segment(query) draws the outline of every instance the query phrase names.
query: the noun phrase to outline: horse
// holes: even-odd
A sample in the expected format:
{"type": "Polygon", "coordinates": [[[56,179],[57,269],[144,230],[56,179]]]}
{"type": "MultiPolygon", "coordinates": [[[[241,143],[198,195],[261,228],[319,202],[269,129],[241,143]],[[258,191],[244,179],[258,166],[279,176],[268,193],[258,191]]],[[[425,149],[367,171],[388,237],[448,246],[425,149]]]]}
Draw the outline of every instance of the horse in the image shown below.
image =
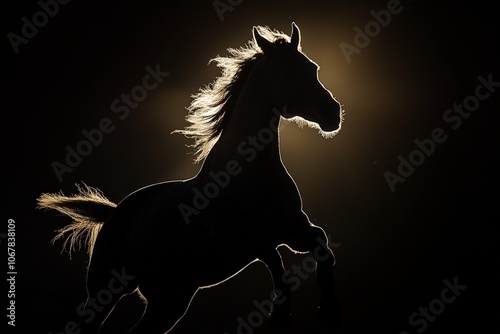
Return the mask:
{"type": "Polygon", "coordinates": [[[319,66],[302,52],[300,30],[293,22],[291,36],[264,26],[253,26],[253,38],[244,47],[227,49],[229,55],[212,59],[222,72],[211,85],[200,88],[188,108],[186,119],[189,124],[185,129],[173,131],[193,140],[194,162],[202,162],[199,172],[191,179],[170,181],[150,185],[135,191],[116,204],[110,201],[97,189],[85,185],[78,186],[78,193],[72,196],[44,193],[37,200],[39,208],[54,209],[72,218],[72,223],[57,231],[55,239],[62,238],[70,253],[83,244],[87,247],[90,259],[86,276],[87,301],[79,310],[81,333],[97,333],[119,299],[134,292],[139,294],[146,304],[142,317],[127,333],[159,334],[171,331],[187,311],[191,301],[198,290],[216,285],[229,279],[256,261],[262,261],[267,267],[273,280],[273,298],[269,313],[270,320],[277,328],[287,328],[291,321],[291,283],[278,248],[284,246],[297,253],[311,253],[316,263],[316,278],[321,294],[318,313],[320,322],[328,323],[339,317],[333,273],[335,258],[323,228],[313,225],[302,208],[302,200],[297,186],[280,159],[279,126],[281,118],[312,126],[326,138],[331,138],[340,131],[344,113],[342,106],[318,79],[319,66]]]}

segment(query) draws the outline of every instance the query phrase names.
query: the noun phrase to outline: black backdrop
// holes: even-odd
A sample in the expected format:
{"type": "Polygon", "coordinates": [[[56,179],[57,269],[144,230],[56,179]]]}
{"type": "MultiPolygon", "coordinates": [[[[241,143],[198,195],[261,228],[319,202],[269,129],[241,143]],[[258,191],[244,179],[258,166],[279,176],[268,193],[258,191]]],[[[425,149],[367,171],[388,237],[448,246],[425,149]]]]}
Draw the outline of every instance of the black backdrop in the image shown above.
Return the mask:
{"type": "MultiPolygon", "coordinates": [[[[336,271],[343,322],[337,333],[418,333],[451,333],[458,330],[486,331],[496,318],[494,232],[498,219],[497,203],[498,111],[499,92],[495,90],[458,123],[442,118],[454,104],[473,103],[480,77],[498,82],[498,12],[489,3],[445,1],[402,1],[386,26],[371,24],[369,42],[355,37],[375,16],[395,1],[224,1],[217,2],[121,1],[73,1],[60,5],[53,17],[38,15],[39,29],[15,48],[8,38],[21,34],[25,16],[30,23],[42,7],[35,0],[5,4],[2,13],[4,57],[1,122],[4,147],[3,234],[10,218],[16,222],[16,328],[9,326],[9,332],[61,333],[66,322],[75,319],[75,308],[85,299],[85,269],[88,260],[84,251],[77,252],[72,259],[60,252],[62,242],[50,245],[54,230],[68,223],[67,218],[35,209],[35,198],[43,192],[75,193],[75,183],[83,182],[99,188],[115,203],[139,187],[159,181],[192,177],[200,166],[193,164],[187,139],[170,133],[186,125],[184,119],[191,95],[219,74],[214,65],[206,66],[209,59],[249,40],[253,24],[267,25],[290,34],[290,22],[295,21],[302,30],[303,51],[321,66],[320,78],[345,107],[347,117],[340,135],[326,141],[313,130],[282,123],[282,159],[301,190],[305,209],[314,223],[326,228],[338,258],[336,271]],[[111,111],[111,102],[141,83],[148,67],[158,66],[169,74],[124,120],[111,111]],[[59,180],[52,167],[55,161],[64,163],[67,145],[74,149],[85,138],[82,131],[95,129],[104,118],[109,118],[115,127],[59,180]],[[391,191],[385,176],[387,171],[397,173],[399,158],[418,157],[416,141],[428,139],[435,128],[443,129],[446,139],[391,191]],[[441,313],[439,299],[447,281],[467,286],[441,313]],[[431,305],[438,313],[425,327],[408,323],[411,314],[431,305]],[[342,42],[358,48],[346,58],[341,48],[342,42]],[[213,3],[223,3],[230,8],[219,16],[213,3]]],[[[251,302],[267,299],[272,284],[263,264],[254,264],[230,281],[198,293],[190,309],[172,333],[237,333],[238,317],[246,318],[257,309],[251,302]]],[[[312,278],[304,279],[294,295],[294,323],[288,333],[326,333],[313,321],[318,292],[312,278]]],[[[109,323],[123,330],[140,316],[141,302],[132,296],[120,305],[109,323]]],[[[295,256],[283,250],[286,266],[300,265],[307,256],[295,256]]],[[[272,327],[264,322],[254,333],[274,333],[272,327]]],[[[165,263],[165,278],[180,273],[165,263]]],[[[5,255],[7,242],[2,234],[2,246],[5,255]]]]}

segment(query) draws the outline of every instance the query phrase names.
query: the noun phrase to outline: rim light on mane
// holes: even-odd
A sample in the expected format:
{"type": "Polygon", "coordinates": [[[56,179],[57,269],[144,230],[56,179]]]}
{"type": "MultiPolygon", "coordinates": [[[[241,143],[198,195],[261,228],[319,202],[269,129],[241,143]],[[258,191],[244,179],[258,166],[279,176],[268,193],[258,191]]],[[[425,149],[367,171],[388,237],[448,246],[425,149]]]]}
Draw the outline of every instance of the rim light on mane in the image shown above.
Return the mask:
{"type": "MultiPolygon", "coordinates": [[[[238,98],[238,93],[241,89],[249,73],[257,61],[263,56],[263,52],[253,39],[249,41],[245,47],[227,49],[229,56],[217,56],[208,63],[214,62],[221,70],[221,76],[217,77],[214,82],[200,89],[198,93],[192,96],[193,100],[188,108],[186,120],[190,123],[184,130],[176,130],[172,133],[180,133],[194,140],[194,144],[189,146],[194,148],[194,162],[200,162],[205,158],[219,138],[238,98]]],[[[280,41],[290,42],[290,37],[282,32],[261,26],[257,26],[258,33],[272,43],[276,43],[280,41]]]]}

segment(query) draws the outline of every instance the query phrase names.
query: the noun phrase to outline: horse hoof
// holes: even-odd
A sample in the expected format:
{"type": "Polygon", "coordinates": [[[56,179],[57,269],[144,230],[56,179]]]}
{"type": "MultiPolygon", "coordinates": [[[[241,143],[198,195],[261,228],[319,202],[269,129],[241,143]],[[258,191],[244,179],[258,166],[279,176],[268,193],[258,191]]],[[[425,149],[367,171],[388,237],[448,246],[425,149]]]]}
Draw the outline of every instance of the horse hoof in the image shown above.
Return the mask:
{"type": "Polygon", "coordinates": [[[290,328],[291,322],[291,313],[289,308],[285,307],[274,307],[270,315],[270,319],[273,326],[274,327],[279,330],[285,330],[289,328],[290,328]]]}

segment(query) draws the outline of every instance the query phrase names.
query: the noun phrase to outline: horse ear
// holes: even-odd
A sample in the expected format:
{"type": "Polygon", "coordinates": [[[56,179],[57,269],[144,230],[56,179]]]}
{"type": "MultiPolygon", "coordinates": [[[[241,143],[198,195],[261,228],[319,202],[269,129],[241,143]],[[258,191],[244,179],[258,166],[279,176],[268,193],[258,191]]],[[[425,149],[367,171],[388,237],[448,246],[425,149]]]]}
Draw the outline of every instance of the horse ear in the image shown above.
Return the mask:
{"type": "Polygon", "coordinates": [[[254,39],[257,44],[261,49],[264,53],[266,53],[270,51],[273,45],[273,44],[261,35],[260,34],[258,31],[257,27],[253,27],[253,33],[254,39]]]}
{"type": "Polygon", "coordinates": [[[300,45],[301,36],[300,35],[300,31],[297,25],[293,22],[292,23],[292,30],[291,39],[291,43],[293,47],[298,49],[300,45]]]}

